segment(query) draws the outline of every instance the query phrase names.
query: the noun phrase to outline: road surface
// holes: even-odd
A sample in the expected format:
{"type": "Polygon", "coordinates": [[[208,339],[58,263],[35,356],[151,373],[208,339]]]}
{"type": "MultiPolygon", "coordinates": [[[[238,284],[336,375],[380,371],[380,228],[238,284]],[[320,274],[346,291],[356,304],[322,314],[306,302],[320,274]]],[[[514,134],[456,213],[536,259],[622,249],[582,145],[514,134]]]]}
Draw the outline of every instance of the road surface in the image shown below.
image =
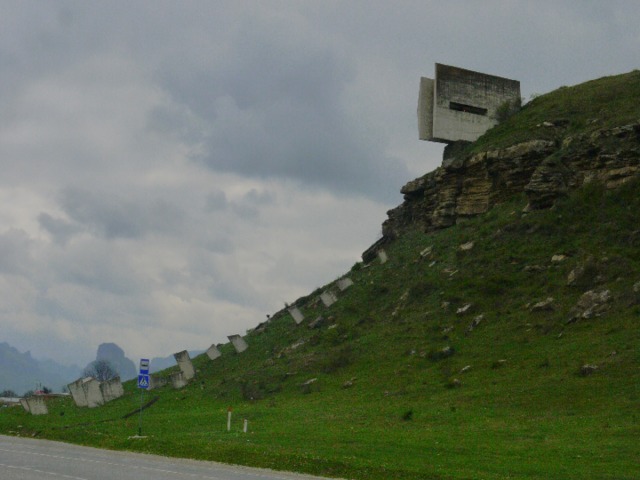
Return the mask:
{"type": "Polygon", "coordinates": [[[126,452],[104,450],[44,440],[4,436],[0,436],[0,480],[199,480],[323,480],[318,477],[244,467],[238,467],[219,463],[180,459],[126,452]]]}

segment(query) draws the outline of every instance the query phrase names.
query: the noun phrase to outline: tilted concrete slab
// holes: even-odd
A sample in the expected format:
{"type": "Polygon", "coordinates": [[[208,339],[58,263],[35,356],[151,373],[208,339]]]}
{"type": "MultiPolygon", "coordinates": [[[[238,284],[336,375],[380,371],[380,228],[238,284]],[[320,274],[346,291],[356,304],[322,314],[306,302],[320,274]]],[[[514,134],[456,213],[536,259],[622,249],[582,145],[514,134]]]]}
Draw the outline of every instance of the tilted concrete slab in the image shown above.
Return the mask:
{"type": "Polygon", "coordinates": [[[207,356],[212,360],[219,358],[222,354],[215,344],[212,344],[206,352],[207,356]]]}
{"type": "Polygon", "coordinates": [[[191,380],[195,375],[195,370],[191,361],[188,351],[186,350],[173,354],[180,369],[184,376],[185,380],[191,380]]]}
{"type": "Polygon", "coordinates": [[[173,388],[178,389],[182,388],[188,384],[188,382],[186,378],[185,379],[184,374],[181,370],[180,372],[176,372],[170,375],[170,380],[173,388]]]}
{"type": "Polygon", "coordinates": [[[385,264],[388,260],[388,256],[385,250],[383,249],[379,249],[377,252],[378,257],[381,264],[385,264]]]}
{"type": "Polygon", "coordinates": [[[324,291],[320,296],[321,301],[322,301],[325,306],[325,307],[329,307],[334,304],[337,300],[337,298],[333,292],[329,291],[324,291]]]}
{"type": "Polygon", "coordinates": [[[100,387],[104,402],[106,403],[116,399],[124,395],[124,392],[120,378],[121,377],[116,377],[112,379],[101,383],[100,387]]]}
{"type": "Polygon", "coordinates": [[[167,384],[167,380],[165,377],[161,377],[157,375],[150,375],[150,379],[149,386],[148,390],[151,390],[163,387],[167,384]]]}
{"type": "Polygon", "coordinates": [[[248,346],[244,339],[239,335],[230,335],[232,336],[228,336],[228,338],[233,345],[237,353],[241,353],[245,351],[248,347],[248,346]]]}
{"type": "Polygon", "coordinates": [[[294,320],[296,324],[300,324],[304,319],[305,318],[303,314],[296,306],[291,306],[293,307],[289,307],[288,311],[294,320]]]}
{"type": "Polygon", "coordinates": [[[26,398],[29,408],[29,412],[33,415],[45,415],[49,413],[45,400],[45,397],[41,396],[34,396],[26,398]]]}
{"type": "Polygon", "coordinates": [[[353,281],[349,278],[347,277],[343,277],[337,281],[337,285],[340,290],[344,291],[353,285],[353,281]]]}
{"type": "Polygon", "coordinates": [[[26,398],[21,398],[20,401],[20,403],[23,408],[26,412],[30,412],[30,408],[26,398]]]}
{"type": "Polygon", "coordinates": [[[83,384],[91,379],[91,377],[83,377],[67,385],[68,389],[71,394],[75,404],[79,407],[87,407],[88,405],[86,392],[84,388],[83,389],[83,384]]]}
{"type": "Polygon", "coordinates": [[[86,396],[87,406],[90,408],[95,408],[100,406],[104,404],[104,399],[102,395],[101,384],[98,380],[94,378],[90,378],[81,385],[84,391],[86,396]]]}

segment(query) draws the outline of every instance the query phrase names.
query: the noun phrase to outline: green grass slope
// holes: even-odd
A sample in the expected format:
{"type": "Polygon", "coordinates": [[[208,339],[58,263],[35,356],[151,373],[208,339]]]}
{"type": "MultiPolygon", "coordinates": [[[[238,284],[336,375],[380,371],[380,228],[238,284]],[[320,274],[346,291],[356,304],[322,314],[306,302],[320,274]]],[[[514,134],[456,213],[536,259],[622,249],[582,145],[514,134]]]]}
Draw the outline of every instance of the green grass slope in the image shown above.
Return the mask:
{"type": "Polygon", "coordinates": [[[220,461],[355,479],[640,479],[640,328],[640,182],[631,182],[612,192],[593,184],[576,191],[549,210],[522,213],[527,200],[521,195],[483,215],[435,233],[410,232],[386,247],[388,263],[356,264],[348,274],[355,284],[338,295],[339,301],[327,309],[317,299],[320,289],[298,302],[307,319],[298,326],[285,310],[275,314],[264,330],[247,334],[249,349],[240,355],[224,344],[222,357],[212,362],[204,354],[194,359],[198,377],[181,391],[166,387],[146,393],[144,401],[158,398],[142,414],[142,438],[128,438],[138,433],[139,415],[126,416],[140,406],[140,392],[129,381],[125,396],[98,409],[77,409],[68,398],[49,401],[50,415],[34,417],[15,407],[0,410],[0,433],[35,436],[104,447],[220,461]],[[609,290],[610,298],[597,316],[575,319],[577,306],[584,292],[609,290]],[[233,408],[231,432],[226,430],[227,408],[233,408]],[[309,326],[318,316],[325,319],[316,329],[309,326]],[[586,364],[598,366],[592,373],[581,370],[586,364]],[[546,309],[534,306],[552,297],[546,309]],[[243,432],[243,419],[248,420],[248,433],[243,432]],[[579,272],[569,286],[571,273],[579,272]]]}

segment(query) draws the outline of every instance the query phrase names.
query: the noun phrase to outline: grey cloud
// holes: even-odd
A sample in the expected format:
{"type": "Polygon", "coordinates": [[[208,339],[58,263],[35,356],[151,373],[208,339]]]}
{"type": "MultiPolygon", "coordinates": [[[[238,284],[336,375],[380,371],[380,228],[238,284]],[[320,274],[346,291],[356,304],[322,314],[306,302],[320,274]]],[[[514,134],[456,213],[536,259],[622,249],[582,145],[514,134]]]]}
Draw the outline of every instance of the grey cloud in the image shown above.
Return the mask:
{"type": "Polygon", "coordinates": [[[11,229],[0,235],[0,272],[11,274],[24,274],[28,272],[32,263],[32,257],[29,248],[31,241],[26,232],[16,229],[11,229]]]}
{"type": "Polygon", "coordinates": [[[167,232],[179,230],[184,221],[185,213],[181,208],[162,199],[157,199],[152,201],[139,199],[133,196],[129,198],[123,198],[114,194],[102,193],[75,188],[66,188],[61,193],[61,206],[74,221],[96,234],[109,238],[139,238],[150,232],[167,232]]]}
{"type": "Polygon", "coordinates": [[[216,190],[211,192],[206,196],[205,203],[205,211],[208,212],[218,211],[226,209],[228,205],[228,201],[225,192],[221,190],[216,190]]]}
{"type": "Polygon", "coordinates": [[[80,231],[77,225],[75,225],[63,219],[55,218],[47,213],[43,212],[38,217],[38,222],[41,227],[42,228],[52,235],[55,243],[64,244],[74,235],[80,231]]]}

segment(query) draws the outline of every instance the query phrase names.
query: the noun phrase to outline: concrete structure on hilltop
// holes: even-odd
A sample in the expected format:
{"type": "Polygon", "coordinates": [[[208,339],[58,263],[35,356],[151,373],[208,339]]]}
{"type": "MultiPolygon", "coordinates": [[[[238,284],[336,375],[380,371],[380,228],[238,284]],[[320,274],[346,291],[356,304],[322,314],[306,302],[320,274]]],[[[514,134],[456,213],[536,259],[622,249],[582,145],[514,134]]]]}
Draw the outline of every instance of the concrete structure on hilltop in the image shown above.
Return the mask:
{"type": "Polygon", "coordinates": [[[421,77],[418,104],[418,121],[419,139],[447,143],[459,141],[474,141],[498,123],[497,116],[499,108],[507,102],[517,105],[520,100],[520,82],[509,79],[436,63],[435,68],[435,79],[421,77]]]}
{"type": "Polygon", "coordinates": [[[180,370],[183,374],[185,381],[192,379],[195,375],[195,370],[192,364],[188,351],[186,350],[174,354],[174,358],[175,358],[180,370]]]}

